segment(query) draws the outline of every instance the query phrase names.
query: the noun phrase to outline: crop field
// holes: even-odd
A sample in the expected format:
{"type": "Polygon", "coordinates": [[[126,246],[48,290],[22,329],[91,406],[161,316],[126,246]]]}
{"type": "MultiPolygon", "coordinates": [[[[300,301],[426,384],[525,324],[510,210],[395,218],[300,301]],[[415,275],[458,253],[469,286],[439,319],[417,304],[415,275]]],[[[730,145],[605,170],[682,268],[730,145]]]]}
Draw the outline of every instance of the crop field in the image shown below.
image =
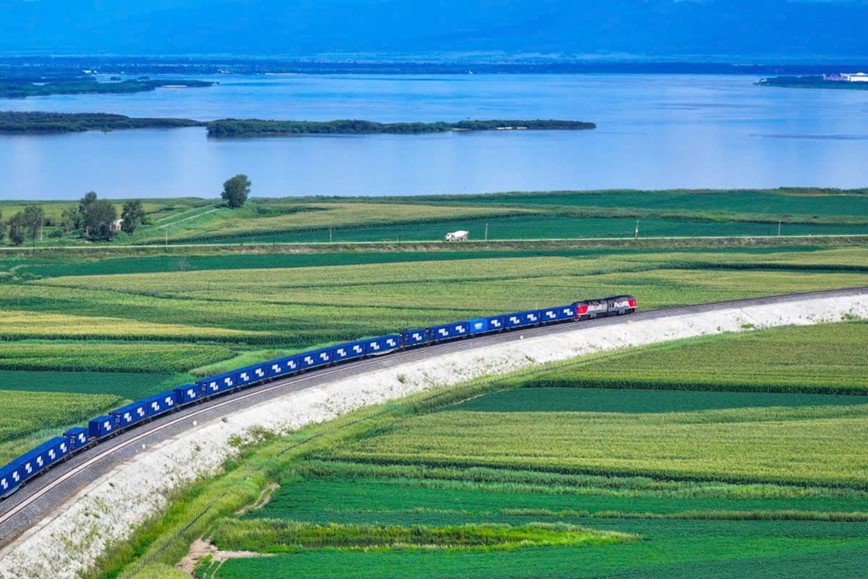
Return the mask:
{"type": "MultiPolygon", "coordinates": [[[[233,364],[257,362],[285,352],[412,327],[574,301],[584,297],[631,292],[645,308],[821,289],[864,285],[868,264],[868,249],[858,246],[828,247],[660,249],[472,249],[306,253],[247,253],[242,250],[192,254],[72,256],[64,253],[6,257],[0,261],[0,272],[7,272],[0,286],[0,389],[120,395],[130,400],[171,387],[233,364]]],[[[801,375],[774,369],[779,388],[796,387],[801,375]]],[[[855,389],[844,377],[827,376],[826,388],[855,389]]],[[[636,384],[637,376],[616,375],[617,364],[608,379],[636,384]]],[[[55,433],[72,424],[58,421],[51,432],[55,433]]],[[[839,347],[858,349],[858,339],[839,347]]],[[[745,342],[742,355],[750,355],[750,342],[745,342]]],[[[830,334],[825,340],[838,344],[838,336],[830,334]]],[[[818,342],[810,348],[831,348],[818,342]]],[[[642,379],[652,380],[645,368],[642,379]]]]}
{"type": "Polygon", "coordinates": [[[123,398],[108,394],[88,394],[54,393],[0,390],[0,464],[4,464],[22,452],[22,443],[26,441],[25,448],[34,446],[48,438],[44,433],[57,424],[69,424],[85,420],[117,405],[123,398]]]}
{"type": "MultiPolygon", "coordinates": [[[[345,436],[316,426],[260,447],[213,485],[226,489],[256,472],[262,489],[271,481],[281,485],[264,501],[248,488],[245,510],[234,505],[199,531],[221,550],[262,552],[270,557],[201,561],[197,577],[442,576],[491,577],[560,576],[805,576],[848,577],[861,573],[868,548],[868,396],[822,387],[821,377],[864,393],[866,355],[855,347],[865,339],[864,321],[783,329],[681,342],[672,348],[653,346],[477,382],[449,395],[429,394],[382,411],[347,417],[345,436]],[[656,382],[639,390],[606,381],[607,369],[629,368],[633,363],[656,382]],[[803,379],[788,391],[768,391],[767,382],[791,385],[800,368],[818,382],[810,394],[803,379]],[[710,377],[685,390],[678,367],[710,377]],[[721,381],[721,368],[738,358],[740,370],[721,381]],[[841,343],[842,349],[814,347],[826,342],[841,343]],[[666,384],[663,366],[676,369],[666,384]],[[647,364],[659,354],[660,368],[647,364]],[[739,388],[714,389],[722,383],[739,388]]],[[[199,513],[210,492],[208,483],[188,500],[190,513],[199,513]]]]}
{"type": "MultiPolygon", "coordinates": [[[[846,191],[828,190],[782,189],[754,191],[574,191],[547,193],[540,192],[458,196],[342,198],[317,197],[276,199],[252,198],[243,209],[230,210],[217,199],[180,199],[148,200],[143,204],[150,220],[131,237],[123,235],[113,245],[192,243],[291,243],[402,242],[442,240],[447,231],[467,229],[472,240],[595,238],[634,238],[638,225],[640,237],[844,235],[868,235],[868,191],[863,189],[846,191]]],[[[46,222],[42,246],[82,245],[82,239],[59,229],[62,210],[76,206],[76,202],[44,202],[46,222]]],[[[0,209],[7,217],[25,208],[24,202],[0,202],[0,209]]],[[[114,200],[118,210],[125,200],[114,200]]]]}

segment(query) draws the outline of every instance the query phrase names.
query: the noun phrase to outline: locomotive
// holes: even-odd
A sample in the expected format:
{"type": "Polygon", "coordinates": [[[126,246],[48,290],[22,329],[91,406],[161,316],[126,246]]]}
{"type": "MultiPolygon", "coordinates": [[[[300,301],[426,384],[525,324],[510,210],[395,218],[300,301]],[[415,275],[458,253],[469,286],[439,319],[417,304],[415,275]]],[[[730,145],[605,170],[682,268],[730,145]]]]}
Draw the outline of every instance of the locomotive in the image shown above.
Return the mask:
{"type": "Polygon", "coordinates": [[[417,347],[422,347],[448,341],[537,326],[633,313],[636,309],[636,299],[630,295],[619,295],[606,298],[581,301],[566,305],[497,315],[402,331],[392,334],[334,345],[244,367],[206,378],[131,403],[90,420],[86,427],[77,426],[23,454],[0,469],[0,499],[6,498],[30,480],[61,462],[123,431],[183,407],[217,396],[293,375],[313,369],[417,347]]]}

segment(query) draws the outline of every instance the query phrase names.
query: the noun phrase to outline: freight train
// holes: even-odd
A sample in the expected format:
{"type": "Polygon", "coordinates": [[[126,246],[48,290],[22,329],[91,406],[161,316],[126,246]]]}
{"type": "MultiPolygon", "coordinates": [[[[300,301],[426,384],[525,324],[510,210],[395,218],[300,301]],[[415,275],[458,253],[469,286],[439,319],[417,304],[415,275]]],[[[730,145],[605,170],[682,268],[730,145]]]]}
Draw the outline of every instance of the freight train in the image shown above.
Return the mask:
{"type": "Polygon", "coordinates": [[[600,299],[588,300],[561,306],[503,314],[402,331],[392,334],[334,345],[248,366],[202,379],[131,403],[90,420],[87,427],[75,427],[27,452],[0,469],[0,499],[6,498],[30,480],[63,461],[127,429],[178,409],[216,396],[311,370],[358,359],[470,337],[543,325],[633,313],[636,309],[636,299],[629,294],[600,299]]]}

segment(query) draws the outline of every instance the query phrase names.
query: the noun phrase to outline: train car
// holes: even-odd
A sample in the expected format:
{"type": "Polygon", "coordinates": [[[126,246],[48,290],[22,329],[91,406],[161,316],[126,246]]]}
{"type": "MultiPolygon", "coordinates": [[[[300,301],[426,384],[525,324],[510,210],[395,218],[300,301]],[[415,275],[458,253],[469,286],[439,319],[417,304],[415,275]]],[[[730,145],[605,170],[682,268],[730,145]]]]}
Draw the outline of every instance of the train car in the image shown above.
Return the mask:
{"type": "Polygon", "coordinates": [[[396,334],[387,335],[365,340],[365,351],[367,356],[378,355],[385,354],[396,350],[400,347],[401,339],[400,335],[396,334]]]}
{"type": "Polygon", "coordinates": [[[472,335],[476,335],[485,333],[489,331],[489,320],[486,318],[479,318],[468,321],[469,327],[469,333],[472,335]]]}
{"type": "Polygon", "coordinates": [[[497,332],[502,331],[505,327],[505,320],[506,316],[502,315],[495,316],[490,316],[486,319],[488,326],[488,332],[497,332]]]}
{"type": "Polygon", "coordinates": [[[114,417],[109,415],[101,415],[89,421],[88,428],[89,438],[94,439],[102,438],[114,433],[117,430],[116,425],[116,421],[114,417]]]}
{"type": "Polygon", "coordinates": [[[223,392],[229,391],[235,389],[237,384],[236,377],[237,371],[232,371],[201,379],[195,383],[204,389],[203,396],[213,396],[223,392]]]}
{"type": "Polygon", "coordinates": [[[450,340],[460,338],[469,335],[470,325],[468,321],[461,321],[430,327],[427,331],[430,342],[437,342],[450,340]]]}
{"type": "Polygon", "coordinates": [[[22,477],[19,470],[19,466],[13,462],[2,467],[0,467],[0,499],[8,497],[18,489],[22,481],[22,477]]]}
{"type": "Polygon", "coordinates": [[[172,411],[178,404],[177,397],[174,391],[168,391],[153,395],[145,399],[147,416],[148,418],[160,415],[172,411]]]}
{"type": "Polygon", "coordinates": [[[22,483],[36,476],[56,463],[64,459],[71,452],[66,437],[54,437],[48,441],[29,451],[14,461],[18,468],[18,472],[21,478],[22,483]]]}
{"type": "Polygon", "coordinates": [[[404,348],[416,347],[425,345],[430,341],[428,335],[428,330],[423,328],[419,328],[417,329],[405,330],[401,332],[401,346],[404,348]]]}
{"type": "Polygon", "coordinates": [[[183,405],[196,402],[202,397],[203,390],[201,386],[196,384],[186,384],[173,390],[178,405],[183,405]]]}
{"type": "Polygon", "coordinates": [[[593,300],[587,300],[575,303],[576,311],[576,318],[579,320],[584,320],[593,319],[599,317],[605,317],[608,313],[608,303],[603,299],[595,299],[593,300]]]}
{"type": "Polygon", "coordinates": [[[109,412],[110,416],[114,417],[116,428],[125,428],[143,421],[149,416],[147,399],[133,402],[127,405],[109,412]]]}
{"type": "Polygon", "coordinates": [[[299,361],[300,369],[305,370],[319,367],[328,366],[334,362],[334,348],[330,347],[331,348],[324,348],[303,353],[298,355],[299,361]]]}
{"type": "Polygon", "coordinates": [[[541,323],[541,316],[539,310],[530,310],[504,315],[504,328],[509,329],[532,326],[537,325],[541,323]]]}
{"type": "Polygon", "coordinates": [[[366,346],[367,340],[359,340],[357,341],[344,343],[334,346],[334,360],[339,361],[350,360],[364,357],[366,354],[366,346]]]}
{"type": "Polygon", "coordinates": [[[299,359],[298,356],[290,356],[268,362],[271,376],[276,377],[290,375],[296,372],[300,369],[299,359]]]}
{"type": "Polygon", "coordinates": [[[634,297],[630,295],[619,295],[606,298],[604,301],[606,301],[609,315],[624,315],[634,313],[636,309],[636,301],[634,297]]]}
{"type": "Polygon", "coordinates": [[[88,446],[89,438],[89,432],[87,427],[73,427],[62,434],[66,437],[70,450],[74,451],[88,446]]]}
{"type": "Polygon", "coordinates": [[[576,318],[576,307],[572,304],[547,308],[540,310],[540,318],[542,323],[545,324],[560,322],[568,320],[572,320],[576,318]]]}
{"type": "Polygon", "coordinates": [[[265,380],[271,375],[270,370],[270,362],[265,362],[256,364],[241,368],[236,371],[237,385],[241,387],[248,385],[257,383],[265,380]]]}

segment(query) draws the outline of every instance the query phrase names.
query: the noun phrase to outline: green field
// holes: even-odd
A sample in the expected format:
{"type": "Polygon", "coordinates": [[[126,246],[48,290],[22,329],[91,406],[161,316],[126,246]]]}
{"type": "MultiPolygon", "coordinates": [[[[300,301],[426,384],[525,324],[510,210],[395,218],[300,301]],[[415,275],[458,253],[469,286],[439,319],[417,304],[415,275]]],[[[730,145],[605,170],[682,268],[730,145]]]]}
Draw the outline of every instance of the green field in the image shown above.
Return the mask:
{"type": "MultiPolygon", "coordinates": [[[[221,550],[260,552],[271,557],[201,561],[197,576],[237,577],[408,576],[529,577],[670,576],[856,576],[868,555],[868,399],[865,393],[864,321],[705,338],[608,354],[470,384],[357,413],[331,424],[309,427],[284,439],[273,439],[248,451],[244,461],[231,463],[226,474],[200,485],[131,547],[144,555],[128,571],[150,563],[177,561],[193,538],[203,534],[221,550]],[[633,364],[649,379],[638,388],[610,378],[633,364]],[[739,360],[738,372],[722,372],[733,359],[739,360]]],[[[118,554],[114,566],[137,557],[118,554]]]]}
{"type": "MultiPolygon", "coordinates": [[[[637,296],[642,309],[773,294],[864,285],[868,262],[868,249],[859,245],[835,247],[809,246],[669,249],[585,248],[437,250],[340,251],[299,253],[230,251],[144,254],[98,254],[91,257],[65,252],[4,257],[0,265],[0,377],[17,370],[17,382],[0,381],[0,391],[13,389],[117,394],[129,399],[185,383],[193,375],[200,376],[323,344],[489,314],[572,302],[582,298],[629,292],[637,296]],[[62,380],[42,381],[39,372],[58,372],[62,380]],[[118,374],[113,382],[79,377],[118,374]]],[[[594,379],[636,386],[652,379],[647,367],[633,375],[615,365],[594,379]]],[[[813,385],[812,376],[779,368],[765,385],[769,389],[797,389],[799,381],[813,385]]],[[[830,376],[822,386],[852,390],[857,386],[830,376]]],[[[835,348],[839,337],[830,334],[809,348],[835,348]]],[[[750,355],[752,345],[748,339],[735,356],[750,355]]],[[[857,352],[858,340],[838,346],[857,352]]],[[[53,433],[71,425],[58,422],[53,433]]]]}
{"type": "MultiPolygon", "coordinates": [[[[187,199],[147,200],[145,207],[149,221],[132,236],[122,235],[108,246],[154,244],[231,244],[399,242],[442,241],[447,231],[468,230],[472,241],[599,238],[630,239],[638,237],[868,235],[868,190],[848,190],[779,189],[775,190],[704,191],[640,191],[628,190],[450,196],[355,198],[319,197],[272,199],[252,198],[244,208],[232,210],[211,199],[187,199]]],[[[47,219],[39,246],[81,246],[84,242],[74,233],[64,233],[60,228],[62,209],[76,205],[72,202],[43,203],[47,219]]],[[[23,209],[24,202],[0,202],[0,210],[6,218],[23,209]]],[[[124,200],[115,201],[119,209],[124,200]]]]}
{"type": "MultiPolygon", "coordinates": [[[[155,547],[148,561],[175,564],[198,531],[236,548],[264,549],[270,541],[276,557],[228,561],[219,576],[311,574],[399,575],[425,568],[432,576],[525,574],[531,568],[548,575],[675,574],[737,575],[759,567],[784,576],[795,567],[849,570],[865,551],[867,467],[865,322],[703,339],[584,359],[545,370],[459,388],[451,395],[394,405],[268,442],[209,486],[205,484],[131,544],[112,553],[103,568],[116,568],[155,547]],[[254,502],[266,483],[281,483],[269,506],[238,517],[229,515],[254,502]]],[[[621,293],[634,294],[641,309],[867,285],[868,191],[771,190],[523,193],[459,197],[255,199],[234,212],[212,200],[176,199],[147,201],[150,224],[109,244],[86,243],[56,229],[62,210],[76,203],[47,203],[44,242],[0,254],[0,397],[27,401],[27,411],[13,403],[0,410],[0,462],[111,407],[226,369],[311,347],[404,329],[621,293]],[[458,228],[471,230],[470,243],[445,244],[442,235],[458,228]]],[[[26,204],[0,202],[4,220],[26,204]]]]}

